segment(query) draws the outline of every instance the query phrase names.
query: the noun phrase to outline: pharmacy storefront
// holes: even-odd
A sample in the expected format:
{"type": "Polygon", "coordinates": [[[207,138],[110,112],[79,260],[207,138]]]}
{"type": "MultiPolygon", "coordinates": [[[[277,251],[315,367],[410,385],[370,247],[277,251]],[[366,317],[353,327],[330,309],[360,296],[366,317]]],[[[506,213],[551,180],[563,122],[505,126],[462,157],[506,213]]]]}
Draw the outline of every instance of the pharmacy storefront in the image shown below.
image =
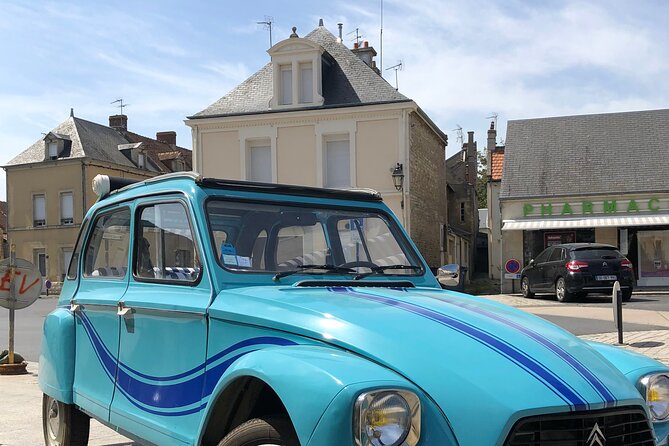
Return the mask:
{"type": "MultiPolygon", "coordinates": [[[[618,247],[633,263],[638,286],[669,287],[669,192],[662,194],[628,194],[613,196],[583,196],[562,198],[512,199],[502,200],[502,262],[509,259],[518,259],[524,266],[546,248],[554,244],[580,242],[593,242],[610,244],[618,247]]],[[[502,288],[506,292],[517,284],[508,279],[502,288]]]]}

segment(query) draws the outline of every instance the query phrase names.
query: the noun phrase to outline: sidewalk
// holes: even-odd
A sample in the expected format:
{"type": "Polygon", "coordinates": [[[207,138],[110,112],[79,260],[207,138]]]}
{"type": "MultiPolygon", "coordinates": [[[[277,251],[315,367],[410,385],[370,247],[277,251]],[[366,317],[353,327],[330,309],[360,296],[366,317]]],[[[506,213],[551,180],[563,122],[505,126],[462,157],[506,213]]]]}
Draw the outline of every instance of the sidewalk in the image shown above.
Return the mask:
{"type": "Polygon", "coordinates": [[[669,366],[669,330],[654,330],[656,331],[629,332],[623,334],[623,345],[618,344],[618,336],[617,332],[580,336],[585,339],[618,346],[622,348],[649,356],[669,366]]]}

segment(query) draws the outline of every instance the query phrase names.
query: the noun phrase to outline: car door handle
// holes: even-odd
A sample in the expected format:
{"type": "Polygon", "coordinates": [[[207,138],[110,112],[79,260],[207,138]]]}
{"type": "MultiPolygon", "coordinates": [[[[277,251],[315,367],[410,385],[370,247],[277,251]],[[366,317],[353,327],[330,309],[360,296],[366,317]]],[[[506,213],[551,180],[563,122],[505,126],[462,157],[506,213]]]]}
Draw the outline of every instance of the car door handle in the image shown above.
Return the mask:
{"type": "Polygon", "coordinates": [[[71,312],[74,313],[80,310],[80,304],[74,303],[75,302],[71,302],[70,309],[71,312]]]}
{"type": "Polygon", "coordinates": [[[130,307],[125,306],[123,302],[119,302],[117,308],[117,315],[124,317],[132,314],[134,310],[130,307]]]}

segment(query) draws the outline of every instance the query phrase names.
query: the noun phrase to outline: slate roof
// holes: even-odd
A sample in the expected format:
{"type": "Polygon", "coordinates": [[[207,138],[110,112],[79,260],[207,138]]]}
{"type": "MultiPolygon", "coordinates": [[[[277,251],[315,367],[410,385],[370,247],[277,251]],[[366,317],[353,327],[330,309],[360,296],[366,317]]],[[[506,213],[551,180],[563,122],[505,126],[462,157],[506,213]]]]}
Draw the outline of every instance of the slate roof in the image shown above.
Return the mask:
{"type": "Polygon", "coordinates": [[[504,147],[497,147],[491,154],[491,181],[500,181],[502,180],[504,161],[505,156],[504,147]]]}
{"type": "Polygon", "coordinates": [[[270,62],[223,97],[205,109],[188,118],[190,119],[263,113],[292,111],[298,109],[311,109],[411,101],[400,93],[342,43],[338,43],[336,37],[323,26],[319,26],[304,37],[322,46],[325,51],[323,56],[326,60],[323,64],[322,87],[324,105],[272,110],[269,106],[273,93],[273,68],[270,62]]]}
{"type": "Polygon", "coordinates": [[[500,198],[524,198],[546,196],[569,196],[591,194],[648,192],[667,191],[669,174],[669,109],[631,112],[599,114],[508,121],[503,174],[500,198]]]}
{"type": "MultiPolygon", "coordinates": [[[[141,142],[144,150],[160,172],[172,172],[171,167],[163,163],[158,154],[164,152],[179,152],[186,162],[186,169],[190,169],[192,156],[190,150],[168,144],[128,131],[122,131],[76,117],[71,116],[48,133],[71,141],[70,148],[62,153],[59,159],[89,158],[93,160],[106,162],[128,167],[138,167],[117,149],[119,145],[141,142]]],[[[46,160],[46,153],[43,138],[40,139],[7,163],[6,166],[10,166],[42,162],[46,160]]]]}

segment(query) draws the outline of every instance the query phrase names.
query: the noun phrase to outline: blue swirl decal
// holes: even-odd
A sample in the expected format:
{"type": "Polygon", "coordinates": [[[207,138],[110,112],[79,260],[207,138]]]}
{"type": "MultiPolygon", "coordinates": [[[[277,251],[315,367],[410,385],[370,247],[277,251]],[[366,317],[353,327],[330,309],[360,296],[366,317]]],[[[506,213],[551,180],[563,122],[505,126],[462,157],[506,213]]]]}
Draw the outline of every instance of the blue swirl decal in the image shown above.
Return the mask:
{"type": "Polygon", "coordinates": [[[143,411],[157,415],[170,416],[179,416],[197,413],[206,407],[208,399],[223,374],[237,359],[259,349],[252,347],[267,346],[288,346],[297,344],[291,340],[275,337],[256,337],[239,342],[208,358],[204,363],[185,372],[169,376],[153,376],[142,373],[117,360],[104,343],[84,311],[77,313],[103,369],[112,382],[116,382],[116,389],[127,398],[129,402],[143,411]],[[228,356],[228,358],[217,364],[216,362],[228,356]]]}
{"type": "Polygon", "coordinates": [[[464,321],[415,304],[356,290],[346,287],[330,287],[330,291],[336,292],[398,308],[431,320],[452,329],[489,348],[512,362],[535,378],[556,396],[576,410],[588,409],[589,405],[582,395],[538,360],[528,355],[514,346],[493,334],[472,325],[464,321]]]}

